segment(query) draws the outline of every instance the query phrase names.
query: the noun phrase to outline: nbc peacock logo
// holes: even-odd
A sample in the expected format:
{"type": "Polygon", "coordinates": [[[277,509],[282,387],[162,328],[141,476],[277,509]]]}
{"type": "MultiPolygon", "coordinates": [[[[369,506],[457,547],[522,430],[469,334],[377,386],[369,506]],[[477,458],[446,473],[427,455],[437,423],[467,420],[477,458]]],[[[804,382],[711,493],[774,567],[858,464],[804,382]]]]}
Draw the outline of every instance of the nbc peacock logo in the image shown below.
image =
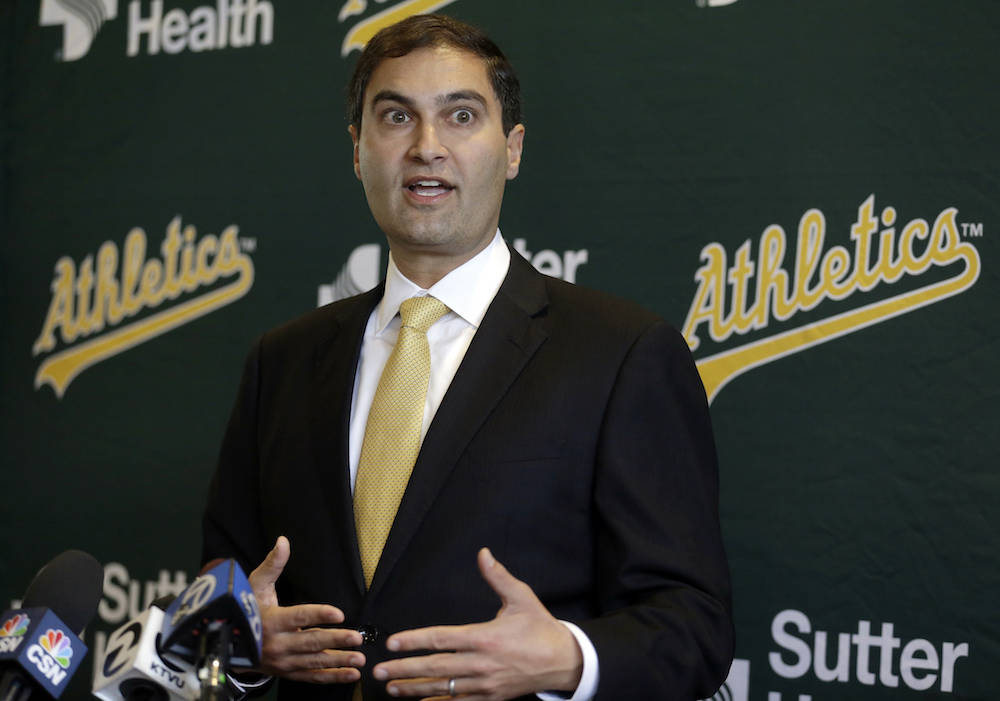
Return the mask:
{"type": "Polygon", "coordinates": [[[64,669],[68,669],[70,665],[70,661],[73,654],[72,644],[68,637],[60,630],[48,629],[45,634],[39,637],[39,643],[46,652],[64,669]]]}
{"type": "Polygon", "coordinates": [[[11,618],[4,622],[0,629],[0,638],[7,637],[19,637],[25,634],[30,623],[30,618],[25,614],[16,614],[11,618]]]}

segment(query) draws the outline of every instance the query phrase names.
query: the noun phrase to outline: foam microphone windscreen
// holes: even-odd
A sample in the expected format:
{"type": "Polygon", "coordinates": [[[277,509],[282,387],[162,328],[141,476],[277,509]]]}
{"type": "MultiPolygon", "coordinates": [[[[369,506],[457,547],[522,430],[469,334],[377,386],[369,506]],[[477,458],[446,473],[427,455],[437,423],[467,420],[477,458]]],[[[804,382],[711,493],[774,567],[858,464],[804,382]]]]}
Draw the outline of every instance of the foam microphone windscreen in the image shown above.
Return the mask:
{"type": "Polygon", "coordinates": [[[27,588],[22,605],[25,609],[38,607],[51,609],[65,625],[78,634],[94,617],[103,592],[104,571],[102,565],[92,556],[80,550],[67,550],[54,558],[38,572],[27,588]]]}

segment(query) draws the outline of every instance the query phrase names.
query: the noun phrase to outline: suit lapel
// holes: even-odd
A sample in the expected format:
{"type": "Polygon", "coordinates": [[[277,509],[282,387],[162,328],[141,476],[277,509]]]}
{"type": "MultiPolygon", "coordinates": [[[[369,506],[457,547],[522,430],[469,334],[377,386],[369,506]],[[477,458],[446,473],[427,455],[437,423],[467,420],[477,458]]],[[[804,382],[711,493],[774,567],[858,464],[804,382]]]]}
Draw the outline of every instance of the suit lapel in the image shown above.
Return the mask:
{"type": "Polygon", "coordinates": [[[510,268],[504,282],[490,306],[428,430],[374,576],[370,593],[375,594],[390,574],[472,437],[546,338],[540,313],[548,306],[543,277],[512,250],[510,268]]]}
{"type": "Polygon", "coordinates": [[[348,457],[350,420],[354,384],[365,327],[372,310],[382,297],[383,289],[381,285],[336,309],[330,334],[324,341],[317,345],[315,357],[316,383],[311,394],[312,439],[319,472],[319,480],[331,506],[330,512],[337,521],[335,530],[341,540],[342,553],[354,553],[351,564],[351,575],[360,593],[364,593],[364,583],[358,551],[353,514],[353,504],[348,457]]]}

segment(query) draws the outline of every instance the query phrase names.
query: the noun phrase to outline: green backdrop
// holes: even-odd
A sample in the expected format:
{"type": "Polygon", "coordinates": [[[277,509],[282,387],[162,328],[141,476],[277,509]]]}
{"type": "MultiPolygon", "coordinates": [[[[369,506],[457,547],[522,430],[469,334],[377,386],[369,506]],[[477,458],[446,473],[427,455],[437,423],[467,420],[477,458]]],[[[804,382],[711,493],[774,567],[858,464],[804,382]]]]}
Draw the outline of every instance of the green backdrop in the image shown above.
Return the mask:
{"type": "MultiPolygon", "coordinates": [[[[92,648],[157,595],[182,588],[198,566],[200,510],[244,354],[258,333],[325,301],[372,285],[385,263],[385,245],[352,172],[342,93],[360,43],[389,16],[437,8],[487,28],[520,70],[528,131],[520,177],[509,186],[500,228],[544,271],[638,300],[685,330],[709,390],[721,461],[723,526],[734,579],[737,662],[718,699],[761,701],[924,698],[991,699],[1000,658],[998,417],[997,232],[1000,225],[1000,60],[1000,4],[987,0],[812,0],[662,0],[557,2],[481,0],[336,1],[20,0],[0,4],[2,24],[2,253],[0,257],[3,507],[0,511],[0,598],[18,598],[38,567],[64,548],[84,548],[106,564],[105,598],[85,638],[92,648]]],[[[86,698],[91,667],[87,663],[64,698],[86,698]]]]}

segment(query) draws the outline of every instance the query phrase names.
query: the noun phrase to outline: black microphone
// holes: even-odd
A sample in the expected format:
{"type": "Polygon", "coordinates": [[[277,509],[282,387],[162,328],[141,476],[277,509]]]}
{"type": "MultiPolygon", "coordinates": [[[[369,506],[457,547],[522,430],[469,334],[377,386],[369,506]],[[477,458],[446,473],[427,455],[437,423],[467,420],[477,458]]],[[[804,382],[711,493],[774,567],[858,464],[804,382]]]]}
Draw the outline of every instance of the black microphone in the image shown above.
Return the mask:
{"type": "Polygon", "coordinates": [[[29,585],[20,608],[7,610],[0,618],[0,701],[27,701],[35,691],[41,689],[50,697],[59,698],[87,652],[87,648],[78,636],[94,617],[102,595],[104,571],[102,565],[89,554],[76,550],[69,550],[55,557],[39,571],[29,585]]]}
{"type": "Polygon", "coordinates": [[[109,638],[104,658],[95,661],[92,692],[95,696],[106,701],[193,701],[201,695],[199,681],[192,664],[169,659],[161,654],[160,645],[165,611],[176,597],[170,596],[155,600],[147,610],[112,633],[109,638]]]}

